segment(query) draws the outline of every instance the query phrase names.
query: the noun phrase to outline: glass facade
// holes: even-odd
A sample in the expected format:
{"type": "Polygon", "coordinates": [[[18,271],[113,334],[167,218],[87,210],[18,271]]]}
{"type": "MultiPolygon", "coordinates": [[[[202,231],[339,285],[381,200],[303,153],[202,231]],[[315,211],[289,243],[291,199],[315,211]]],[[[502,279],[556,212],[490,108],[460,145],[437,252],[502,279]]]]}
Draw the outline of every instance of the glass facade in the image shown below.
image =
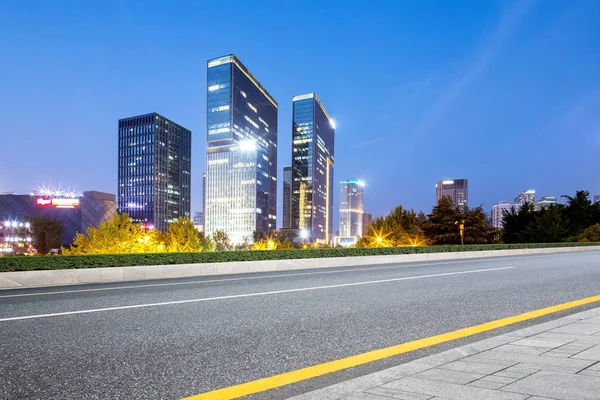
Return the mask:
{"type": "Polygon", "coordinates": [[[361,181],[353,180],[340,181],[340,184],[340,232],[340,236],[348,238],[351,237],[357,239],[363,236],[363,224],[364,202],[364,185],[361,181]]]}
{"type": "Polygon", "coordinates": [[[137,222],[144,223],[164,232],[170,223],[181,217],[190,217],[191,163],[191,131],[156,113],[152,113],[119,120],[118,197],[119,212],[126,212],[137,222]]]}
{"type": "Polygon", "coordinates": [[[461,212],[463,211],[466,206],[468,206],[468,179],[456,179],[454,180],[448,180],[438,181],[436,185],[436,205],[442,197],[450,197],[452,200],[454,205],[458,207],[461,212]]]}
{"type": "Polygon", "coordinates": [[[283,169],[283,229],[292,229],[292,166],[285,166],[283,169]]]}
{"type": "MultiPolygon", "coordinates": [[[[78,197],[79,203],[77,207],[69,208],[65,208],[50,206],[41,206],[35,202],[40,197],[29,195],[0,195],[0,221],[24,221],[26,216],[35,216],[51,218],[57,217],[64,225],[65,231],[61,239],[62,245],[67,246],[73,243],[76,233],[85,233],[89,226],[97,227],[101,222],[112,218],[117,211],[117,206],[114,194],[109,194],[93,191],[83,192],[83,196],[78,197]]],[[[0,243],[4,241],[4,232],[0,232],[0,243]]]]}
{"type": "Polygon", "coordinates": [[[334,155],[334,124],[321,102],[315,93],[293,97],[292,160],[292,228],[306,230],[314,241],[330,243],[332,238],[333,222],[333,177],[334,155]]]}
{"type": "Polygon", "coordinates": [[[531,189],[519,193],[517,197],[515,198],[514,203],[515,204],[519,204],[521,205],[525,203],[528,203],[533,205],[535,202],[535,195],[536,191],[531,189]]]}
{"type": "Polygon", "coordinates": [[[227,233],[232,243],[237,244],[252,240],[255,230],[269,234],[276,229],[277,179],[277,120],[278,106],[275,100],[240,61],[233,54],[208,61],[207,86],[207,163],[205,187],[205,231],[211,234],[220,229],[227,233]]]}

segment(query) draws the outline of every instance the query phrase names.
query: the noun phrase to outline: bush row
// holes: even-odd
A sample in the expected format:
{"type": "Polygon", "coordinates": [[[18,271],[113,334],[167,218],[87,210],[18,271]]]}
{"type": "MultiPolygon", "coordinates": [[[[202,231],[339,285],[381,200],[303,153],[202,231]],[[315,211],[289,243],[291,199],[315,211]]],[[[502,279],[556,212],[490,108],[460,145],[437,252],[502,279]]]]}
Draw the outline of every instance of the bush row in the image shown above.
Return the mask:
{"type": "Polygon", "coordinates": [[[193,253],[153,253],[131,254],[97,255],[32,256],[16,256],[0,257],[0,272],[87,268],[157,265],[186,264],[225,262],[242,261],[275,260],[364,256],[411,254],[472,251],[542,248],[591,246],[600,245],[600,243],[551,243],[549,244],[502,244],[480,245],[450,246],[398,247],[370,248],[331,248],[298,250],[248,251],[201,252],[193,253]]]}

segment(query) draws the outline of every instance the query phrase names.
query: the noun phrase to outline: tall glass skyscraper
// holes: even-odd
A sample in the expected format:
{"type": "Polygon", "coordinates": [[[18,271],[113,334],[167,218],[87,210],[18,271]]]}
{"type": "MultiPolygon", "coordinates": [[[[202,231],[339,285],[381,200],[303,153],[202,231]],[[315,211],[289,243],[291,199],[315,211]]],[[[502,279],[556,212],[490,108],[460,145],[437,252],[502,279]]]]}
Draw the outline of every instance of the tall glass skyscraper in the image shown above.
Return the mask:
{"type": "Polygon", "coordinates": [[[335,125],[315,92],[293,97],[292,168],[292,228],[305,230],[312,240],[325,243],[330,243],[332,238],[333,224],[333,193],[334,139],[335,125]]]}
{"type": "Polygon", "coordinates": [[[277,154],[277,129],[278,105],[276,101],[240,61],[235,55],[229,55],[208,61],[207,88],[207,162],[206,177],[205,230],[209,235],[220,229],[227,233],[232,243],[237,244],[252,240],[254,231],[269,233],[276,228],[277,154]]]}
{"type": "Polygon", "coordinates": [[[292,166],[285,166],[283,169],[283,223],[282,227],[285,229],[292,229],[292,166]]]}
{"type": "Polygon", "coordinates": [[[118,121],[118,185],[117,198],[119,212],[126,212],[137,222],[153,226],[162,231],[166,231],[169,224],[178,218],[190,216],[191,149],[191,131],[156,113],[152,113],[123,119],[118,121]]]}
{"type": "Polygon", "coordinates": [[[357,180],[346,180],[340,182],[340,207],[339,211],[340,215],[340,236],[346,238],[355,238],[355,242],[359,238],[363,236],[363,224],[364,202],[364,183],[357,180]]]}

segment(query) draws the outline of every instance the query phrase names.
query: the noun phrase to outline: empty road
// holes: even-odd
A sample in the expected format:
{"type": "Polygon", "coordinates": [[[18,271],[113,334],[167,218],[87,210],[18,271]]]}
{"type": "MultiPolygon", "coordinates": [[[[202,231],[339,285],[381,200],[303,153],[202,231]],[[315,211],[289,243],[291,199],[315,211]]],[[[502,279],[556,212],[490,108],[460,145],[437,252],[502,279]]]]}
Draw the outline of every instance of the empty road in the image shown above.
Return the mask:
{"type": "MultiPolygon", "coordinates": [[[[0,398],[87,399],[176,399],[279,374],[285,372],[467,327],[537,309],[600,294],[600,250],[584,252],[357,267],[91,285],[0,291],[0,398]]],[[[458,341],[249,396],[254,399],[280,399],[403,362],[425,354],[466,342],[458,341]]]]}

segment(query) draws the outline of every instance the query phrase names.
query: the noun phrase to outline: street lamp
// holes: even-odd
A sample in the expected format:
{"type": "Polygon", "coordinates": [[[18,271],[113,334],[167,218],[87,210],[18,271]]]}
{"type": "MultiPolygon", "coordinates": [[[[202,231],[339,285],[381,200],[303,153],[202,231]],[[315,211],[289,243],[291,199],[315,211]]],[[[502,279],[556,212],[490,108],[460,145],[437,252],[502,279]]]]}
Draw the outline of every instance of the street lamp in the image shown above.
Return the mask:
{"type": "Polygon", "coordinates": [[[464,219],[459,222],[460,221],[455,221],[455,225],[459,225],[459,230],[461,241],[461,246],[464,245],[464,227],[465,221],[464,219]]]}

